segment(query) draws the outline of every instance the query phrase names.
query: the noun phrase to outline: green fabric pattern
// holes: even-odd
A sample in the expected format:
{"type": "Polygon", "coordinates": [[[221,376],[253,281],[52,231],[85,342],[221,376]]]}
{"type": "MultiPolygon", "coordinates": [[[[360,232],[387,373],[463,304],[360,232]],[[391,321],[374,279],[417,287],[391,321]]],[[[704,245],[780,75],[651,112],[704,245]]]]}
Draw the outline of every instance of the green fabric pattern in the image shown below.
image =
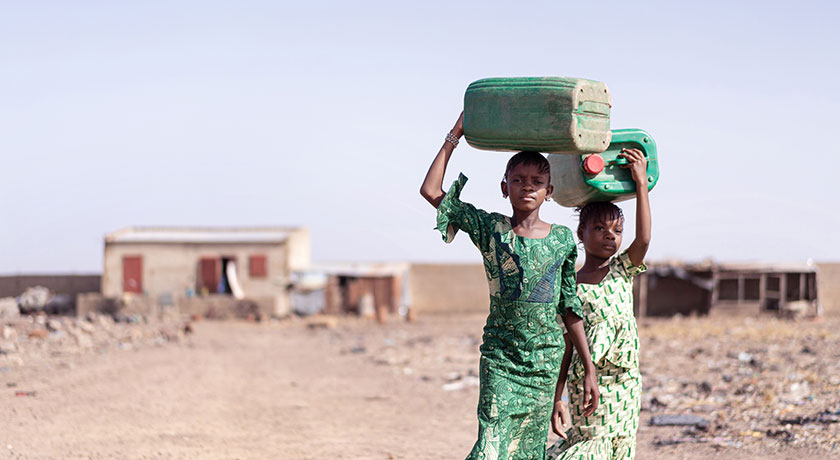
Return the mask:
{"type": "Polygon", "coordinates": [[[574,354],[567,383],[572,424],[568,441],[558,440],[548,451],[547,459],[568,460],[574,459],[601,460],[633,459],[635,455],[636,437],[638,426],[642,384],[638,361],[639,351],[638,331],[633,311],[633,277],[645,271],[646,265],[634,266],[625,250],[609,262],[609,272],[599,284],[579,284],[576,292],[582,303],[584,327],[590,351],[596,369],[600,393],[599,406],[595,413],[588,417],[583,417],[583,368],[577,353],[574,354]]]}
{"type": "Polygon", "coordinates": [[[466,232],[482,255],[490,292],[490,311],[484,330],[479,369],[480,385],[478,409],[479,431],[477,440],[468,458],[486,460],[509,459],[544,459],[554,391],[565,346],[557,317],[571,311],[582,316],[580,303],[575,293],[575,261],[577,253],[571,230],[565,226],[552,225],[549,235],[541,239],[529,239],[515,234],[509,218],[501,214],[486,212],[460,200],[460,194],[467,179],[462,173],[452,186],[438,207],[437,228],[447,243],[452,241],[458,231],[466,232]]]}

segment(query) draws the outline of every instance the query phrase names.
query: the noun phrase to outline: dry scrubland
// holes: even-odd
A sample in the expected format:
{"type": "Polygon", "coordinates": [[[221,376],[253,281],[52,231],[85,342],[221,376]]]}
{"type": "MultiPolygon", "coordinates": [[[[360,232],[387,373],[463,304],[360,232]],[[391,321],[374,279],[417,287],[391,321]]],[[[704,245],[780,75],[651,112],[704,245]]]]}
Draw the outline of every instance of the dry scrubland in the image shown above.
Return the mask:
{"type": "MultiPolygon", "coordinates": [[[[0,458],[35,459],[181,459],[335,458],[406,459],[464,458],[475,438],[478,346],[484,317],[474,315],[420,317],[415,323],[393,322],[383,326],[357,319],[330,321],[311,319],[263,323],[199,321],[185,334],[182,322],[115,324],[107,319],[38,321],[25,318],[4,326],[0,343],[0,458]]],[[[840,453],[840,319],[792,322],[765,318],[644,320],[640,325],[645,390],[637,459],[774,458],[798,460],[836,458],[840,453]],[[651,418],[663,415],[698,415],[706,422],[687,426],[651,426],[651,418]]]]}

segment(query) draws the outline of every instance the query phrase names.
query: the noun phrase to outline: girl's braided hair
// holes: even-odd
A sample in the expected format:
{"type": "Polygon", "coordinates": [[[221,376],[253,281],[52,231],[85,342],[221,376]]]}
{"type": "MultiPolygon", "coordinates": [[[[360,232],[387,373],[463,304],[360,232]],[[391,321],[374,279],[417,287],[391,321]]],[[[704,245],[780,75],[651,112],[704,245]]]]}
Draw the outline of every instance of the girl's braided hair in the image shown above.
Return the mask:
{"type": "Polygon", "coordinates": [[[624,220],[623,211],[617,206],[610,202],[592,202],[575,209],[579,217],[579,223],[577,231],[579,238],[582,238],[582,231],[585,226],[597,220],[607,221],[619,219],[624,220]]]}

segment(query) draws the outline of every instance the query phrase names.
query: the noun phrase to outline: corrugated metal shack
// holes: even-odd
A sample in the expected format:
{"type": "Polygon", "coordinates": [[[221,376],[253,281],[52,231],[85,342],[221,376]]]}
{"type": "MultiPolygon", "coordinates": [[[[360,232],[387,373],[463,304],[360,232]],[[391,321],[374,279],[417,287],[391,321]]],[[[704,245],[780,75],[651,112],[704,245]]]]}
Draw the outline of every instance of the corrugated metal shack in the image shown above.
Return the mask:
{"type": "Polygon", "coordinates": [[[649,270],[638,278],[634,285],[636,316],[662,316],[718,313],[727,314],[752,314],[767,313],[782,316],[796,316],[802,314],[822,314],[817,294],[818,270],[815,264],[717,264],[710,262],[699,264],[669,263],[649,263],[649,270]]]}
{"type": "Polygon", "coordinates": [[[312,313],[319,311],[328,314],[350,314],[366,317],[374,317],[381,322],[385,322],[389,316],[410,317],[410,311],[406,281],[409,265],[401,263],[367,264],[363,263],[349,263],[345,264],[317,264],[305,273],[298,273],[298,283],[296,283],[296,292],[293,296],[293,309],[300,313],[312,313]],[[321,286],[316,286],[314,282],[305,281],[321,278],[321,286]]]}

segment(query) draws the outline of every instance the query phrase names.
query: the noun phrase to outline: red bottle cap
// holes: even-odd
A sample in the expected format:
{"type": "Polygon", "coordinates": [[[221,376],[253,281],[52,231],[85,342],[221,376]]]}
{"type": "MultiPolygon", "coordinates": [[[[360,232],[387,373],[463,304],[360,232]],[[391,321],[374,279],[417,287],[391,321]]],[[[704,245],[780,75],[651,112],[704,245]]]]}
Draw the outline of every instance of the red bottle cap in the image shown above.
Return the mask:
{"type": "Polygon", "coordinates": [[[604,159],[598,154],[592,154],[585,158],[583,164],[583,168],[585,172],[592,175],[597,174],[604,170],[605,164],[604,159]]]}

